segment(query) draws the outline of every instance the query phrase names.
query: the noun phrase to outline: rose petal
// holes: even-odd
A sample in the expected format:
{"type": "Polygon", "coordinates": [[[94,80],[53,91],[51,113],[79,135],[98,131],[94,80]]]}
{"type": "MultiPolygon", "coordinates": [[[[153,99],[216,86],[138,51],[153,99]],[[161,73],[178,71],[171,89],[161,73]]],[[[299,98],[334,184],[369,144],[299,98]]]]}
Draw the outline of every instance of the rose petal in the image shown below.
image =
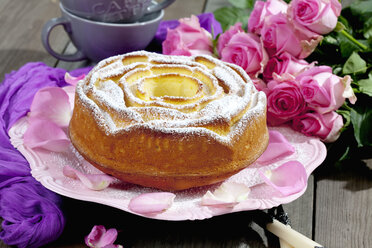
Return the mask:
{"type": "Polygon", "coordinates": [[[286,138],[279,132],[278,131],[270,130],[269,133],[269,142],[268,146],[266,150],[257,160],[258,163],[263,164],[268,164],[282,159],[285,157],[292,155],[295,151],[294,147],[290,144],[286,138]]]}
{"type": "Polygon", "coordinates": [[[248,198],[248,196],[250,192],[250,188],[247,186],[241,183],[228,182],[224,182],[221,186],[216,189],[213,193],[209,191],[202,197],[202,200],[201,205],[212,206],[233,206],[238,203],[248,198]]]}
{"type": "Polygon", "coordinates": [[[319,35],[309,41],[307,40],[302,40],[300,41],[302,48],[301,54],[299,56],[300,59],[308,57],[315,49],[320,42],[322,41],[323,37],[324,36],[319,35]]]}
{"type": "Polygon", "coordinates": [[[66,82],[67,83],[73,86],[76,86],[78,82],[79,81],[85,78],[85,74],[83,74],[79,76],[75,77],[71,75],[67,72],[66,73],[64,78],[66,82]]]}
{"type": "Polygon", "coordinates": [[[40,90],[35,94],[33,101],[30,108],[30,117],[49,120],[54,122],[58,125],[62,127],[67,127],[71,118],[72,112],[68,94],[64,90],[59,87],[48,87],[40,90]]]}
{"type": "Polygon", "coordinates": [[[31,148],[35,148],[40,147],[52,151],[57,152],[61,152],[65,151],[68,147],[70,143],[69,139],[63,130],[59,126],[52,122],[47,120],[43,120],[35,118],[29,118],[29,125],[24,135],[24,143],[27,147],[31,148]]]}
{"type": "Polygon", "coordinates": [[[179,25],[174,29],[168,29],[166,38],[162,44],[163,54],[174,55],[183,55],[188,56],[192,55],[205,54],[212,55],[213,51],[212,36],[210,33],[200,26],[199,19],[193,15],[189,18],[183,18],[179,20],[179,25]]]}
{"type": "Polygon", "coordinates": [[[176,196],[175,194],[167,192],[158,192],[156,193],[145,193],[138,196],[134,198],[132,198],[129,204],[129,209],[134,212],[142,214],[153,214],[162,212],[166,210],[172,206],[174,199],[176,196]]]}
{"type": "Polygon", "coordinates": [[[63,169],[63,174],[67,177],[69,177],[74,179],[78,179],[88,188],[94,190],[102,190],[106,188],[111,184],[114,179],[114,178],[108,175],[104,174],[86,174],[75,169],[68,165],[66,165],[63,169]]]}
{"type": "Polygon", "coordinates": [[[74,86],[67,86],[62,88],[67,94],[69,98],[69,101],[71,110],[73,110],[74,106],[75,93],[76,87],[74,86]]]}
{"type": "Polygon", "coordinates": [[[279,167],[271,171],[269,170],[262,172],[259,168],[258,172],[264,182],[279,191],[282,195],[287,196],[297,193],[303,190],[307,185],[307,176],[306,171],[304,167],[300,162],[296,161],[290,161],[283,164],[279,167]]]}
{"type": "Polygon", "coordinates": [[[345,88],[345,89],[342,96],[349,99],[350,103],[355,104],[355,103],[357,100],[357,98],[351,86],[352,79],[351,78],[349,75],[346,75],[345,77],[341,79],[341,82],[344,84],[345,88]]]}
{"type": "Polygon", "coordinates": [[[106,231],[105,227],[101,225],[97,225],[93,227],[93,228],[89,234],[89,235],[85,237],[85,243],[88,247],[95,248],[112,248],[110,247],[117,248],[122,247],[121,245],[117,245],[113,244],[115,241],[117,237],[118,231],[114,228],[112,228],[106,231]]]}

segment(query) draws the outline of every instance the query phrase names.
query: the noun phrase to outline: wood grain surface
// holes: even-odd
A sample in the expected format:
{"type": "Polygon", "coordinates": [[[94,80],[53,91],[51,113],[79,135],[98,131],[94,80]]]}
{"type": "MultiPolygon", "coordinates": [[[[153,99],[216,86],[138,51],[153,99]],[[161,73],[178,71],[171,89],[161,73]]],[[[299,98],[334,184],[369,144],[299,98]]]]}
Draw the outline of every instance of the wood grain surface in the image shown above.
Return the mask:
{"type": "MultiPolygon", "coordinates": [[[[41,29],[45,22],[51,18],[58,17],[60,13],[58,5],[58,1],[42,0],[41,1],[35,0],[21,1],[23,0],[0,0],[0,56],[1,60],[0,65],[0,80],[3,81],[4,74],[17,69],[27,62],[36,61],[41,61],[51,66],[55,66],[57,60],[48,54],[43,47],[41,41],[41,29]]],[[[51,43],[56,51],[62,52],[66,46],[68,39],[62,28],[57,28],[50,37],[51,43]]]]}
{"type": "MultiPolygon", "coordinates": [[[[96,204],[79,201],[63,197],[63,209],[65,210],[67,223],[63,234],[58,240],[46,246],[51,247],[85,247],[84,238],[89,232],[93,225],[102,224],[109,228],[114,227],[119,230],[119,238],[116,243],[122,244],[126,247],[250,247],[258,248],[267,247],[279,247],[277,239],[252,222],[254,215],[250,212],[244,212],[214,217],[210,219],[201,221],[161,221],[143,218],[112,208],[96,204]]],[[[301,198],[283,207],[289,214],[293,228],[329,248],[334,247],[367,248],[372,247],[372,180],[371,175],[372,161],[365,161],[370,167],[364,166],[356,162],[352,170],[337,172],[332,169],[319,170],[310,177],[306,192],[301,198]]],[[[25,63],[33,61],[41,61],[49,65],[64,68],[68,70],[92,64],[88,61],[72,63],[56,60],[44,50],[40,38],[42,26],[51,18],[60,16],[58,0],[0,0],[0,80],[2,81],[5,74],[17,69],[25,63]]],[[[178,0],[166,10],[165,19],[176,19],[204,12],[208,12],[229,4],[227,0],[211,0],[207,1],[199,0],[178,0]]],[[[70,42],[62,28],[58,28],[52,33],[51,43],[57,52],[73,53],[75,48],[70,42]]],[[[329,164],[323,164],[320,168],[334,168],[329,164]]],[[[10,247],[0,241],[0,248],[6,248],[10,247]]]]}

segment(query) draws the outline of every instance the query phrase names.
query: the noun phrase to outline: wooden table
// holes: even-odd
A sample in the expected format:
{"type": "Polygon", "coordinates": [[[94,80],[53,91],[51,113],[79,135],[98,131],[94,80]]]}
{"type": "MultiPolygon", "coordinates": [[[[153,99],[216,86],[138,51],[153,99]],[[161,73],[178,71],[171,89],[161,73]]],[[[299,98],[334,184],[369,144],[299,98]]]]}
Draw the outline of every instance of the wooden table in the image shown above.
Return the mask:
{"type": "MultiPolygon", "coordinates": [[[[122,244],[126,247],[278,247],[277,240],[251,221],[251,213],[243,212],[216,217],[201,221],[192,221],[170,222],[147,219],[136,216],[108,207],[64,198],[64,207],[66,211],[67,224],[63,234],[58,240],[46,247],[84,247],[84,236],[88,234],[93,225],[102,224],[108,227],[114,227],[120,230],[119,238],[116,243],[122,244]]],[[[306,193],[299,199],[284,206],[290,217],[294,229],[315,240],[326,247],[354,247],[363,248],[372,247],[372,183],[371,170],[356,161],[352,170],[339,172],[334,170],[331,164],[324,164],[310,177],[306,193]]],[[[42,61],[50,66],[71,69],[87,65],[88,62],[69,63],[56,60],[46,52],[42,46],[40,38],[41,29],[45,22],[51,18],[60,16],[58,0],[0,0],[0,80],[2,81],[5,74],[17,69],[25,63],[33,61],[42,61]]],[[[221,0],[193,0],[183,1],[179,0],[166,10],[165,19],[176,19],[204,12],[212,11],[229,3],[221,0]]],[[[56,51],[69,53],[74,49],[62,28],[58,28],[52,33],[51,42],[56,51]]],[[[372,166],[372,160],[366,161],[370,169],[372,166]]],[[[10,247],[0,242],[0,248],[10,247]]]]}

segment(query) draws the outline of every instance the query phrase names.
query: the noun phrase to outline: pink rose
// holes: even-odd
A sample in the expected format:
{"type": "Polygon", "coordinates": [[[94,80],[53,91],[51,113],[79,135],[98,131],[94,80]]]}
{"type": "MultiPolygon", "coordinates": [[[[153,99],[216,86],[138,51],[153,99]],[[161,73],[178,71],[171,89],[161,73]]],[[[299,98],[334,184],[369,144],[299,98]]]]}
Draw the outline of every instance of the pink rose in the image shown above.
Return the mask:
{"type": "Polygon", "coordinates": [[[220,55],[222,50],[230,40],[232,36],[238,33],[244,33],[244,30],[242,29],[242,25],[241,23],[237,23],[233,26],[232,26],[218,38],[218,42],[217,47],[218,52],[220,55]]]}
{"type": "Polygon", "coordinates": [[[292,24],[288,20],[286,15],[279,13],[279,14],[271,16],[266,19],[261,31],[261,38],[266,49],[270,56],[274,56],[286,52],[297,58],[305,58],[311,54],[318,44],[322,38],[321,36],[314,37],[308,38],[300,32],[295,30],[292,24]]]}
{"type": "Polygon", "coordinates": [[[196,16],[192,15],[191,18],[184,18],[179,20],[180,24],[174,29],[168,29],[167,36],[162,45],[163,50],[163,54],[172,55],[183,55],[187,56],[205,54],[212,55],[213,49],[212,41],[212,37],[210,33],[200,26],[199,20],[196,16]]]}
{"type": "Polygon", "coordinates": [[[341,3],[337,0],[292,0],[289,6],[288,10],[288,14],[291,19],[297,27],[299,26],[317,34],[326,34],[332,31],[335,27],[342,8],[341,3]]]}
{"type": "Polygon", "coordinates": [[[308,107],[320,113],[326,113],[337,109],[342,106],[345,100],[343,96],[346,87],[343,81],[343,79],[333,74],[331,67],[325,66],[320,66],[311,68],[300,74],[296,77],[296,81],[300,84],[302,95],[303,93],[304,98],[308,105],[308,107]]]}
{"type": "Polygon", "coordinates": [[[343,126],[343,121],[342,117],[333,111],[325,114],[313,113],[307,113],[303,115],[294,118],[292,124],[292,128],[308,136],[316,136],[320,138],[326,142],[334,142],[338,138],[340,134],[340,130],[343,126]]]}
{"type": "Polygon", "coordinates": [[[251,77],[255,77],[263,71],[263,69],[267,62],[268,56],[260,41],[260,39],[255,35],[251,33],[237,33],[232,36],[230,40],[225,46],[222,50],[220,55],[222,60],[228,62],[241,66],[251,77]]]}
{"type": "Polygon", "coordinates": [[[264,91],[267,87],[266,83],[261,79],[259,78],[251,78],[252,81],[255,87],[258,91],[264,91]]]}
{"type": "Polygon", "coordinates": [[[263,72],[263,76],[266,81],[271,81],[274,77],[276,81],[281,81],[290,79],[294,80],[297,75],[307,69],[313,67],[313,63],[311,64],[304,60],[297,59],[288,53],[286,52],[274,57],[270,58],[263,72]]]}
{"type": "Polygon", "coordinates": [[[253,11],[252,11],[248,20],[248,31],[253,33],[260,34],[260,32],[264,22],[264,19],[269,16],[278,14],[279,13],[285,13],[287,12],[288,4],[281,0],[269,0],[265,2],[263,1],[256,1],[254,7],[253,11]]]}
{"type": "Polygon", "coordinates": [[[303,98],[300,88],[295,81],[290,81],[278,82],[274,80],[267,83],[267,89],[264,90],[267,96],[267,115],[268,123],[272,125],[278,125],[286,122],[291,120],[295,117],[301,115],[305,111],[306,103],[303,98]]]}

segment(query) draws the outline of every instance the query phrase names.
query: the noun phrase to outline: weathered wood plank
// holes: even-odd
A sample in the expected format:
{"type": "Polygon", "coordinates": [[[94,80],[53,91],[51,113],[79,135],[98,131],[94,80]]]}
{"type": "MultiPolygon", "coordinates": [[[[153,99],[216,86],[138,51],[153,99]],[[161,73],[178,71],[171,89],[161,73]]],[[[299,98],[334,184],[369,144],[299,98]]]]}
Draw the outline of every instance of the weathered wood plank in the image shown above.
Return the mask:
{"type": "MultiPolygon", "coordinates": [[[[334,170],[317,175],[316,207],[315,224],[315,238],[318,242],[327,247],[372,247],[372,213],[371,209],[372,203],[372,174],[370,169],[364,165],[359,164],[356,160],[351,166],[349,171],[338,172],[334,170]]],[[[367,165],[372,166],[372,160],[369,160],[367,165]]]]}
{"type": "MultiPolygon", "coordinates": [[[[42,61],[51,66],[55,66],[56,60],[47,53],[43,47],[41,41],[41,31],[44,24],[51,18],[60,16],[58,1],[51,1],[29,0],[25,1],[3,0],[0,3],[0,56],[1,60],[0,67],[0,81],[4,79],[4,74],[16,69],[28,62],[35,61],[42,61]]],[[[63,34],[62,28],[57,28],[52,32],[51,39],[51,43],[56,51],[62,51],[67,43],[67,35],[63,34]]]]}

